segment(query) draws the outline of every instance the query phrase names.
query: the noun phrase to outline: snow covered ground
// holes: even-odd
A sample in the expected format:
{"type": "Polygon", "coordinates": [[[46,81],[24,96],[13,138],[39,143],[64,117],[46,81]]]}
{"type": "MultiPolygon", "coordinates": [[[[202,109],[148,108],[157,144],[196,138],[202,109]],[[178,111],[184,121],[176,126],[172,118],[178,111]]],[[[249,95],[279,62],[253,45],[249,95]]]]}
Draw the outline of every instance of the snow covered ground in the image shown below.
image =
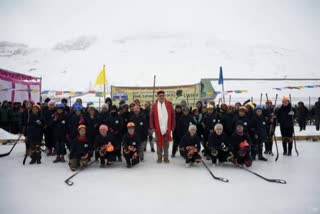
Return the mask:
{"type": "MultiPolygon", "coordinates": [[[[300,130],[298,126],[295,126],[295,135],[298,136],[311,136],[320,135],[320,131],[316,131],[316,130],[315,126],[308,126],[305,128],[307,129],[300,132],[300,130]]],[[[275,133],[277,137],[281,136],[280,131],[280,127],[278,126],[276,127],[276,131],[275,133]]]]}
{"type": "MultiPolygon", "coordinates": [[[[269,183],[243,170],[228,166],[213,166],[207,162],[214,174],[229,179],[230,183],[224,183],[212,179],[206,169],[201,165],[187,169],[181,157],[171,159],[171,164],[156,164],[156,154],[147,151],[146,156],[146,161],[131,169],[127,169],[124,163],[116,163],[110,168],[102,169],[96,164],[74,177],[75,186],[69,187],[63,181],[72,174],[65,163],[52,164],[53,157],[44,157],[41,165],[22,165],[24,153],[24,145],[19,143],[10,156],[0,159],[0,213],[5,214],[36,214],[44,213],[48,214],[67,213],[152,213],[156,214],[171,213],[228,213],[232,214],[237,213],[281,214],[285,213],[296,214],[309,214],[320,213],[320,188],[318,184],[320,173],[319,158],[320,143],[298,142],[300,156],[284,157],[281,154],[277,164],[272,157],[268,162],[254,162],[252,170],[269,178],[279,178],[284,179],[289,183],[285,185],[269,183]]],[[[0,146],[0,153],[7,152],[11,146],[0,146]]]]}

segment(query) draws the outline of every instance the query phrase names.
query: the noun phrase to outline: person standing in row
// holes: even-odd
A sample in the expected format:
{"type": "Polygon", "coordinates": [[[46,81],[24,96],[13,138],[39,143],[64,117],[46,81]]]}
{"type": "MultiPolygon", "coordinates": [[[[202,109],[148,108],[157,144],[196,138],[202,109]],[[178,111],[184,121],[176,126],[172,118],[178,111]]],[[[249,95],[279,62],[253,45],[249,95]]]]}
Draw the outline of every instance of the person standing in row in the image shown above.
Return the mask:
{"type": "Polygon", "coordinates": [[[155,141],[157,142],[157,152],[158,158],[157,163],[162,163],[162,157],[164,157],[164,162],[169,163],[168,153],[169,147],[169,143],[171,140],[171,133],[174,129],[176,124],[175,123],[175,112],[172,105],[165,97],[165,91],[158,91],[157,94],[158,98],[153,105],[150,115],[150,120],[149,122],[150,128],[154,130],[156,137],[155,141]]]}

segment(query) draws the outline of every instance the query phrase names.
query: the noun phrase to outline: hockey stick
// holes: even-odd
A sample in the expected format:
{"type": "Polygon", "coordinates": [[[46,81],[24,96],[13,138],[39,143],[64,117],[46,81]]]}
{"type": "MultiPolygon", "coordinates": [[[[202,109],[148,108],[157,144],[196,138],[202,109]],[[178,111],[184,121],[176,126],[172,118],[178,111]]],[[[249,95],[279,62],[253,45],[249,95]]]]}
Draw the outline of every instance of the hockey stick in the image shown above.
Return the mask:
{"type": "Polygon", "coordinates": [[[10,155],[10,154],[16,145],[19,141],[22,135],[21,133],[16,141],[13,145],[9,152],[2,154],[0,154],[0,158],[3,157],[10,155]]]}
{"type": "Polygon", "coordinates": [[[202,163],[214,179],[219,180],[223,182],[227,182],[225,183],[229,182],[229,180],[225,178],[220,177],[216,177],[208,167],[202,159],[201,160],[202,163]]]}
{"type": "Polygon", "coordinates": [[[94,161],[89,162],[87,166],[83,168],[82,167],[79,171],[75,173],[64,181],[68,186],[72,186],[74,183],[74,182],[70,180],[82,171],[89,167],[91,165],[95,162],[96,162],[96,160],[92,160],[94,161]]]}
{"type": "MultiPolygon", "coordinates": [[[[274,131],[271,137],[272,138],[274,138],[276,150],[277,154],[276,155],[275,161],[277,162],[277,161],[279,157],[279,153],[276,137],[275,133],[276,125],[276,121],[274,121],[275,117],[274,119],[275,108],[276,110],[276,105],[278,97],[278,94],[276,94],[275,102],[274,103],[274,107],[272,115],[273,118],[269,133],[269,137],[271,135],[273,128],[273,126],[274,128],[275,126],[274,131]]],[[[266,97],[268,101],[268,96],[266,92],[266,97]]],[[[272,140],[273,142],[273,139],[272,140]]]]}
{"type": "MultiPolygon", "coordinates": [[[[27,143],[29,144],[29,148],[28,149],[26,145],[26,152],[25,155],[25,156],[23,160],[23,165],[25,165],[26,160],[28,156],[28,153],[31,152],[31,145],[29,141],[28,143],[28,139],[27,134],[25,138],[25,142],[27,145],[27,143]]],[[[27,123],[25,125],[24,130],[28,129],[27,128],[27,124],[29,123],[30,117],[30,113],[28,109],[27,112],[28,110],[27,115],[27,123]]]]}
{"type": "MultiPolygon", "coordinates": [[[[27,148],[23,161],[23,165],[25,165],[26,160],[28,156],[28,153],[31,152],[31,144],[29,144],[29,151],[27,148]]],[[[29,140],[27,138],[24,140],[29,140]]],[[[27,142],[26,141],[26,143],[27,143],[27,142]]]]}
{"type": "Polygon", "coordinates": [[[262,101],[263,93],[261,93],[260,98],[260,107],[262,105],[262,101]]]}
{"type": "Polygon", "coordinates": [[[236,166],[238,166],[238,167],[247,171],[265,180],[269,182],[282,184],[286,184],[287,182],[285,180],[279,179],[269,179],[263,176],[248,169],[241,165],[237,164],[236,166]]]}
{"type": "Polygon", "coordinates": [[[252,101],[249,99],[247,100],[243,103],[243,106],[252,101]]]}
{"type": "MultiPolygon", "coordinates": [[[[276,127],[276,120],[274,123],[274,128],[275,126],[273,134],[275,143],[276,149],[277,154],[275,159],[276,163],[279,157],[279,151],[278,147],[275,133],[276,127]]],[[[277,100],[278,98],[278,94],[276,94],[275,103],[273,111],[273,115],[274,115],[276,107],[277,100]]]]}
{"type": "Polygon", "coordinates": [[[277,154],[275,159],[276,163],[279,157],[279,152],[277,142],[276,135],[275,134],[273,135],[276,147],[277,154]]]}
{"type": "MultiPolygon", "coordinates": [[[[297,156],[299,156],[299,153],[297,149],[296,140],[294,126],[294,115],[292,115],[293,130],[293,137],[294,145],[297,156]]],[[[292,111],[292,103],[291,94],[289,94],[289,97],[291,106],[291,110],[289,111],[292,111]]]]}

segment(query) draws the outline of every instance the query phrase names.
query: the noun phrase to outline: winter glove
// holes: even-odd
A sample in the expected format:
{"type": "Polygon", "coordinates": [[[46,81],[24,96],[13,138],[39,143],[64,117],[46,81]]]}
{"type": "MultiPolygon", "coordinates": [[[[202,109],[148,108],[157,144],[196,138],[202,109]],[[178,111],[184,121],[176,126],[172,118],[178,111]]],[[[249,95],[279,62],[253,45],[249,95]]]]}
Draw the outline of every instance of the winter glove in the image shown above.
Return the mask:
{"type": "Polygon", "coordinates": [[[199,152],[198,151],[198,149],[194,147],[193,146],[192,151],[195,153],[199,152]]]}
{"type": "Polygon", "coordinates": [[[185,150],[189,151],[193,148],[191,146],[187,146],[185,149],[185,150]]]}
{"type": "Polygon", "coordinates": [[[136,152],[135,152],[132,157],[134,159],[136,159],[138,157],[138,153],[136,152]]]}
{"type": "Polygon", "coordinates": [[[125,149],[123,150],[125,154],[129,154],[131,152],[129,150],[125,149]]]}
{"type": "Polygon", "coordinates": [[[136,150],[136,148],[135,147],[130,145],[128,148],[129,151],[135,152],[136,150]]]}
{"type": "Polygon", "coordinates": [[[90,155],[86,154],[82,156],[81,159],[84,160],[88,159],[90,157],[88,156],[90,155]]]}
{"type": "Polygon", "coordinates": [[[212,150],[211,148],[211,155],[213,156],[217,156],[218,155],[218,151],[217,150],[213,148],[212,150]]]}
{"type": "Polygon", "coordinates": [[[255,139],[258,139],[258,135],[256,133],[254,136],[255,139]]]}
{"type": "Polygon", "coordinates": [[[294,116],[294,112],[292,110],[287,114],[293,116],[294,116]]]}
{"type": "Polygon", "coordinates": [[[227,158],[228,163],[229,162],[233,162],[234,158],[234,155],[230,152],[228,157],[227,158]]]}
{"type": "Polygon", "coordinates": [[[190,159],[193,157],[194,153],[192,150],[187,153],[187,157],[190,159]]]}
{"type": "Polygon", "coordinates": [[[39,125],[41,125],[43,123],[39,120],[38,120],[35,122],[39,125]]]}
{"type": "Polygon", "coordinates": [[[103,147],[102,145],[99,151],[100,156],[104,156],[106,154],[107,150],[107,145],[103,145],[103,147]]]}
{"type": "Polygon", "coordinates": [[[221,148],[224,152],[228,151],[228,150],[227,146],[223,143],[221,144],[221,148]]]}
{"type": "Polygon", "coordinates": [[[232,158],[232,162],[234,165],[238,165],[238,162],[236,158],[232,158]]]}

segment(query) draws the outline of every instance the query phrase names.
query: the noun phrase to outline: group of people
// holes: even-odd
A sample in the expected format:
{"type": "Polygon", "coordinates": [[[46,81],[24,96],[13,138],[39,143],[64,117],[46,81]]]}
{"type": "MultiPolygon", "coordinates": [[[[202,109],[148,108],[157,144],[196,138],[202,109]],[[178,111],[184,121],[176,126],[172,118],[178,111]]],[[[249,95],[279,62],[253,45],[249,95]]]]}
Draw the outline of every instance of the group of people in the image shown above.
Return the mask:
{"type": "MultiPolygon", "coordinates": [[[[242,104],[237,102],[233,107],[224,103],[217,105],[213,102],[203,103],[199,100],[193,108],[188,107],[185,101],[175,106],[165,98],[165,91],[158,91],[155,103],[146,102],[143,107],[138,99],[128,105],[124,100],[115,106],[111,98],[107,98],[99,111],[91,101],[84,107],[80,98],[72,106],[68,106],[67,100],[63,99],[57,104],[48,97],[42,105],[25,100],[22,105],[15,103],[3,102],[0,113],[1,128],[16,133],[21,133],[25,136],[26,152],[31,158],[30,164],[41,164],[42,142],[44,137],[47,156],[55,156],[53,163],[65,162],[68,156],[70,169],[74,171],[80,167],[84,167],[92,160],[99,160],[101,168],[110,165],[116,161],[121,162],[124,156],[128,169],[144,160],[144,152],[146,151],[148,141],[152,152],[157,152],[157,163],[169,163],[169,142],[173,142],[171,154],[171,158],[175,158],[177,151],[185,160],[185,166],[189,167],[195,163],[200,163],[203,155],[214,164],[229,162],[250,167],[253,160],[267,161],[264,155],[273,155],[272,151],[274,131],[277,124],[279,123],[282,137],[283,155],[291,156],[292,152],[294,125],[295,118],[303,130],[305,127],[305,123],[308,112],[300,102],[296,109],[291,104],[287,97],[282,97],[282,105],[278,108],[273,107],[271,100],[267,100],[264,107],[251,102],[242,104]]],[[[320,107],[320,97],[314,108],[317,130],[319,129],[320,107]]]]}

